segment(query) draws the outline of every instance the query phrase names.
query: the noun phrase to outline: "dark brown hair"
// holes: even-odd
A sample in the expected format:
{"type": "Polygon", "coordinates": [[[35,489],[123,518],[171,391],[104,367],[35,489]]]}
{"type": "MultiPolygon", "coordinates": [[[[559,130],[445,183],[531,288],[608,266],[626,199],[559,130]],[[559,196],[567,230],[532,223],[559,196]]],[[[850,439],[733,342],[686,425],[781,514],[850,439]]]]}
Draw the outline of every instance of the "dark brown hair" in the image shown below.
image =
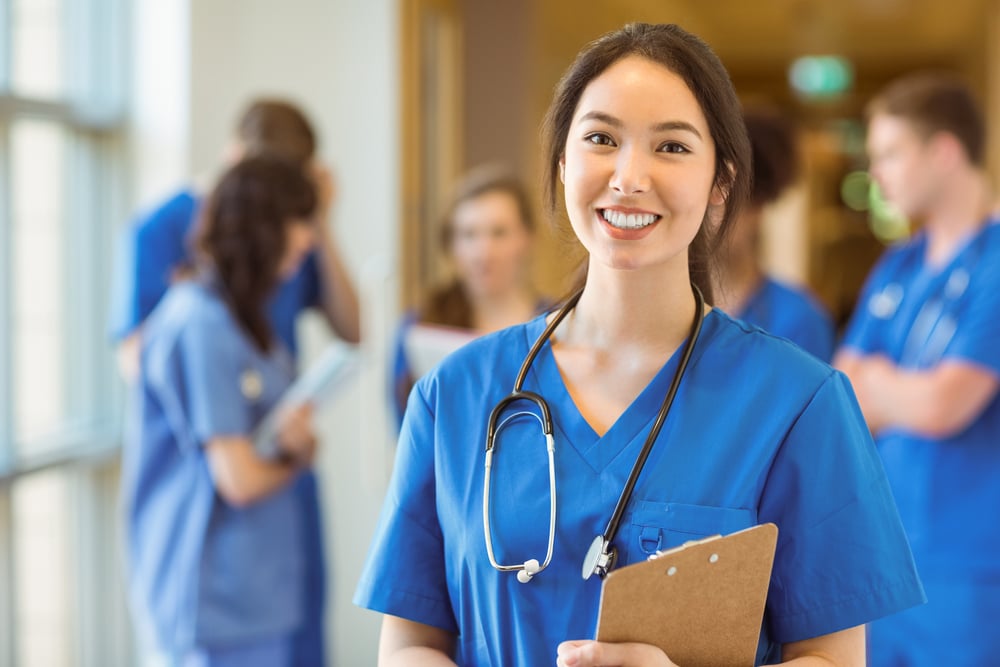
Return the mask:
{"type": "Polygon", "coordinates": [[[740,104],[727,72],[721,62],[706,43],[675,25],[633,23],[601,37],[583,49],[559,82],[544,122],[546,161],[544,176],[545,199],[550,213],[556,213],[560,161],[564,153],[569,129],[580,98],[588,84],[616,62],[628,56],[637,55],[663,66],[684,80],[699,104],[707,122],[716,150],[715,184],[726,195],[726,207],[715,233],[703,223],[689,248],[689,268],[691,279],[710,302],[712,298],[710,278],[713,251],[728,231],[739,208],[746,199],[750,188],[750,150],[740,104]]]}
{"type": "Polygon", "coordinates": [[[879,114],[900,117],[912,124],[919,134],[926,139],[939,132],[946,132],[957,138],[964,148],[970,163],[982,167],[985,156],[985,122],[981,110],[968,86],[954,75],[943,72],[918,72],[894,80],[878,95],[870,101],[866,109],[868,120],[879,114]]]}
{"type": "MultiPolygon", "coordinates": [[[[456,186],[441,225],[440,241],[443,252],[449,252],[452,239],[454,213],[461,204],[495,192],[509,195],[516,203],[521,223],[531,233],[535,228],[534,218],[527,192],[523,184],[508,171],[497,166],[481,166],[471,170],[456,186]]],[[[472,328],[472,306],[460,281],[456,279],[444,286],[431,291],[418,311],[419,321],[465,328],[472,328]]]]}
{"type": "Polygon", "coordinates": [[[762,108],[747,108],[744,115],[752,150],[752,186],[750,201],[753,206],[762,206],[776,200],[786,188],[794,182],[798,174],[799,164],[799,156],[794,127],[789,119],[775,110],[762,108]]]}
{"type": "Polygon", "coordinates": [[[244,159],[225,172],[203,206],[197,224],[195,242],[200,267],[217,282],[236,320],[262,350],[269,350],[273,339],[273,333],[266,315],[266,301],[280,281],[279,270],[286,248],[286,230],[291,223],[310,219],[316,208],[317,200],[313,184],[300,165],[272,155],[259,155],[244,159]]]}
{"type": "Polygon", "coordinates": [[[245,155],[274,154],[292,162],[303,164],[311,160],[316,150],[317,142],[314,130],[305,115],[298,107],[284,100],[263,98],[253,101],[243,113],[237,125],[237,137],[244,147],[245,155]]]}

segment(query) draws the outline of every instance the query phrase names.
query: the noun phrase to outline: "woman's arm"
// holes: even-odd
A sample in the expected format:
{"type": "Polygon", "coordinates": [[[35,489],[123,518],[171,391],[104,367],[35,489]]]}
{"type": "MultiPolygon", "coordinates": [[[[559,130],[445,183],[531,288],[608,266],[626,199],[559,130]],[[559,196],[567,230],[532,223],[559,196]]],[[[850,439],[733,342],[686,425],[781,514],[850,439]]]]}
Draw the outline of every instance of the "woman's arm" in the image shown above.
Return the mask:
{"type": "Polygon", "coordinates": [[[257,453],[253,444],[248,438],[241,436],[225,436],[212,439],[205,446],[210,471],[218,494],[229,504],[236,507],[247,507],[271,495],[289,483],[299,468],[290,462],[263,459],[257,453]]]}
{"type": "Polygon", "coordinates": [[[864,667],[866,661],[865,646],[865,626],[861,625],[841,631],[797,642],[783,645],[783,665],[826,667],[864,667]]]}
{"type": "MultiPolygon", "coordinates": [[[[558,667],[678,667],[659,648],[645,644],[629,643],[612,644],[593,641],[567,641],[559,645],[557,663],[558,667]]],[[[798,642],[783,645],[783,665],[792,665],[798,667],[865,667],[865,636],[864,625],[798,642]]]]}
{"type": "Polygon", "coordinates": [[[284,455],[280,460],[271,460],[260,457],[250,439],[244,436],[222,436],[211,439],[205,446],[210,470],[217,492],[228,503],[237,507],[244,507],[261,500],[281,489],[303,468],[311,464],[317,443],[312,428],[312,408],[307,403],[289,411],[284,415],[278,433],[278,444],[284,455]]]}
{"type": "Polygon", "coordinates": [[[455,667],[456,663],[451,658],[454,651],[454,635],[442,629],[390,615],[384,615],[380,637],[378,667],[455,667]]]}
{"type": "Polygon", "coordinates": [[[360,322],[358,297],[350,276],[338,251],[328,219],[335,195],[335,187],[332,174],[322,163],[313,162],[311,169],[319,200],[317,215],[317,237],[316,252],[322,286],[322,310],[333,330],[344,340],[351,343],[358,343],[360,339],[360,322]]]}

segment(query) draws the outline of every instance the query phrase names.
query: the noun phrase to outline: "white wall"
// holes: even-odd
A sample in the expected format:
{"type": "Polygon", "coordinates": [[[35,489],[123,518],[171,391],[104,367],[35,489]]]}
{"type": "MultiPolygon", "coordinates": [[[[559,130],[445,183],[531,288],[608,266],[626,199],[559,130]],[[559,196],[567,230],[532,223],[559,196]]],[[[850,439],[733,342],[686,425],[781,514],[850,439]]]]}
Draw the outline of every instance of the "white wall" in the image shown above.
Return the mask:
{"type": "MultiPolygon", "coordinates": [[[[398,47],[397,2],[386,0],[136,0],[134,25],[145,26],[146,34],[138,33],[135,84],[136,190],[142,205],[168,181],[174,186],[192,177],[216,174],[233,124],[249,98],[263,94],[292,98],[307,111],[319,131],[322,157],[335,169],[339,193],[332,224],[344,256],[362,291],[366,362],[360,378],[320,415],[323,448],[318,466],[323,492],[330,585],[328,635],[332,665],[374,665],[379,615],[352,607],[350,600],[381,504],[391,440],[384,402],[386,391],[383,349],[396,309],[396,293],[388,267],[394,267],[399,211],[398,47]]],[[[303,356],[308,359],[326,342],[326,330],[315,318],[301,328],[306,340],[303,356]]]]}
{"type": "Polygon", "coordinates": [[[134,0],[131,12],[131,38],[129,142],[131,163],[130,175],[133,206],[147,206],[178,186],[178,182],[187,177],[189,168],[190,94],[189,38],[190,22],[187,0],[134,0]]]}

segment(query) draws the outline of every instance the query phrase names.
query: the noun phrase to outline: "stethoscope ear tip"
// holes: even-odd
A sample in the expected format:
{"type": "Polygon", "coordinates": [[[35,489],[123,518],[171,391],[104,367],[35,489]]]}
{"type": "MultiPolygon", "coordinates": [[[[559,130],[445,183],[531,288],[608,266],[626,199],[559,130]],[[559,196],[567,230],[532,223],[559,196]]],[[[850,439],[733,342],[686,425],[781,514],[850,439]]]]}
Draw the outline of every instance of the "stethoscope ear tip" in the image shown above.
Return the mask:
{"type": "Polygon", "coordinates": [[[523,569],[518,571],[517,578],[520,583],[528,583],[532,578],[536,574],[541,570],[540,562],[536,559],[529,559],[523,563],[523,569]]]}

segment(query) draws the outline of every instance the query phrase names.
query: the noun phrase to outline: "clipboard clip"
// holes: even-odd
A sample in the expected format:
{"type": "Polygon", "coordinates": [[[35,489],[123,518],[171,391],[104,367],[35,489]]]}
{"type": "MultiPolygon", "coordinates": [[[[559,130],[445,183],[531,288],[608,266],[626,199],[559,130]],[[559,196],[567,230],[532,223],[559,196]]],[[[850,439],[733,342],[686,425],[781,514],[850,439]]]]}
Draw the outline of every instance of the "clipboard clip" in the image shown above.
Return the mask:
{"type": "Polygon", "coordinates": [[[699,539],[687,541],[680,545],[666,550],[658,550],[647,558],[648,562],[664,556],[669,555],[692,546],[708,543],[722,538],[722,535],[718,534],[699,539]]]}

